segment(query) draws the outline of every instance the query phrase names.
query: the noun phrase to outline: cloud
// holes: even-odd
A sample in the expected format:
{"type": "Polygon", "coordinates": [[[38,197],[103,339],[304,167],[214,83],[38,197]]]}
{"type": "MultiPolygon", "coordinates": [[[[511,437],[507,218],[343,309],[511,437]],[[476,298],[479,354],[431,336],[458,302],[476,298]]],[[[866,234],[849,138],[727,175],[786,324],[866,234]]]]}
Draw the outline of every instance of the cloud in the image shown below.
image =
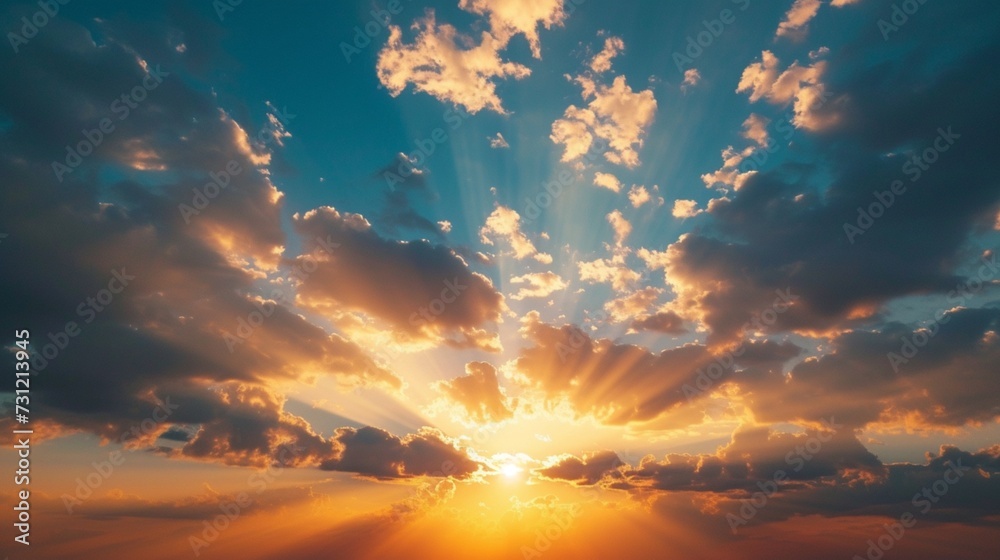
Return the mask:
{"type": "Polygon", "coordinates": [[[702,78],[700,72],[695,68],[690,68],[685,71],[683,81],[681,87],[682,91],[686,91],[691,88],[696,86],[700,83],[702,78]]]}
{"type": "Polygon", "coordinates": [[[612,36],[606,38],[602,50],[596,55],[593,58],[588,65],[591,71],[595,73],[601,73],[610,70],[612,66],[612,59],[624,51],[625,47],[623,40],[618,37],[612,36]]]}
{"type": "Polygon", "coordinates": [[[701,178],[707,188],[718,187],[738,191],[745,185],[747,181],[757,173],[756,166],[746,165],[743,161],[754,162],[746,159],[754,153],[754,147],[749,147],[737,152],[731,145],[720,153],[723,160],[723,166],[715,172],[703,174],[701,178]]]}
{"type": "Polygon", "coordinates": [[[610,86],[596,82],[591,76],[581,75],[573,79],[582,89],[583,101],[589,101],[586,107],[569,106],[565,111],[563,117],[553,122],[550,140],[565,147],[561,160],[565,162],[574,161],[588,152],[597,138],[608,142],[608,149],[604,155],[609,162],[629,168],[636,168],[639,164],[638,150],[642,147],[643,139],[655,116],[657,105],[651,89],[635,92],[629,87],[624,76],[616,76],[610,86]]]}
{"type": "MultiPolygon", "coordinates": [[[[542,322],[536,312],[530,312],[522,321],[521,334],[532,344],[522,349],[514,364],[518,380],[527,386],[542,391],[551,402],[567,401],[579,416],[590,415],[599,422],[611,425],[640,424],[647,423],[670,414],[672,426],[677,427],[702,423],[704,416],[703,404],[690,403],[684,385],[694,388],[699,372],[720,358],[704,345],[691,344],[654,353],[636,345],[620,344],[608,339],[594,339],[574,325],[555,326],[542,322]]],[[[781,371],[782,364],[800,353],[800,349],[788,343],[749,343],[732,368],[741,367],[746,370],[781,371]]],[[[733,368],[719,374],[718,383],[723,383],[733,375],[733,368]]]]}
{"type": "Polygon", "coordinates": [[[605,309],[613,322],[623,322],[636,317],[642,317],[648,314],[648,310],[664,291],[658,287],[648,286],[631,293],[612,300],[605,304],[605,309]]]}
{"type": "Polygon", "coordinates": [[[696,216],[704,212],[704,209],[697,209],[697,202],[693,200],[685,200],[679,199],[674,201],[674,205],[672,211],[672,216],[676,218],[688,218],[696,216]]]}
{"type": "Polygon", "coordinates": [[[751,115],[744,121],[742,134],[744,138],[751,140],[759,146],[766,146],[769,138],[768,130],[771,120],[751,112],[751,115]]]}
{"type": "Polygon", "coordinates": [[[340,212],[330,207],[323,207],[293,217],[293,226],[304,239],[304,252],[291,261],[307,272],[297,286],[296,304],[350,325],[349,314],[358,313],[383,322],[400,342],[438,344],[496,350],[500,342],[486,328],[500,319],[504,299],[486,277],[470,270],[466,262],[451,249],[422,240],[406,242],[389,240],[378,235],[361,215],[340,212]]]}
{"type": "Polygon", "coordinates": [[[839,115],[831,110],[833,104],[828,103],[830,95],[826,85],[820,81],[827,68],[827,61],[815,61],[812,66],[800,66],[796,61],[779,74],[778,69],[779,61],[775,55],[769,51],[762,51],[762,61],[753,63],[745,68],[736,91],[739,93],[748,92],[751,103],[764,98],[777,106],[793,105],[794,117],[791,122],[797,127],[815,131],[829,128],[839,122],[839,115]]]}
{"type": "Polygon", "coordinates": [[[366,427],[362,428],[338,428],[331,440],[335,447],[334,456],[321,463],[320,470],[349,472],[380,479],[407,478],[418,476],[428,476],[464,478],[479,470],[480,464],[469,458],[465,452],[459,449],[439,431],[428,428],[400,438],[378,428],[366,427]]]}
{"type": "Polygon", "coordinates": [[[808,28],[808,22],[817,14],[821,4],[821,0],[795,0],[792,6],[785,15],[785,19],[780,23],[777,32],[777,37],[788,36],[793,36],[799,38],[803,37],[808,28]]]}
{"type": "Polygon", "coordinates": [[[594,282],[610,283],[616,291],[625,291],[643,276],[638,272],[626,266],[624,253],[614,254],[610,259],[596,259],[592,261],[581,261],[577,264],[581,280],[594,282]]]}
{"type": "Polygon", "coordinates": [[[606,215],[607,222],[611,225],[614,232],[616,246],[622,247],[632,231],[632,225],[624,217],[620,210],[615,210],[606,215]]]}
{"type": "Polygon", "coordinates": [[[581,461],[572,457],[565,459],[563,472],[550,472],[548,477],[591,485],[599,483],[618,489],[671,491],[724,492],[739,490],[749,493],[759,491],[758,482],[773,481],[776,472],[783,471],[790,482],[783,490],[793,490],[806,481],[817,481],[826,477],[833,477],[848,469],[880,472],[883,464],[862,445],[850,431],[810,430],[797,434],[775,432],[766,427],[752,427],[742,426],[733,433],[731,441],[713,454],[669,454],[661,460],[647,454],[636,467],[605,460],[601,471],[596,464],[582,481],[574,470],[581,461]],[[805,450],[807,444],[812,453],[796,454],[796,450],[805,450]]]}
{"type": "MultiPolygon", "coordinates": [[[[688,319],[702,321],[717,340],[732,339],[748,318],[769,308],[776,290],[789,290],[800,297],[791,310],[779,315],[771,332],[791,330],[812,335],[833,334],[881,319],[885,303],[918,294],[942,299],[968,277],[962,266],[978,269],[980,257],[970,255],[970,246],[982,246],[977,224],[991,222],[1000,193],[993,187],[995,174],[982,163],[989,157],[982,149],[984,123],[1000,122],[1000,114],[971,109],[985,102],[985,89],[956,91],[953,84],[976,77],[977,61],[1000,51],[1000,41],[954,50],[948,75],[932,72],[922,57],[927,53],[919,46],[888,46],[878,36],[858,38],[848,50],[890,57],[872,67],[846,55],[844,50],[832,51],[825,63],[843,102],[837,108],[838,126],[807,134],[811,146],[796,142],[795,162],[779,162],[744,179],[739,190],[713,204],[705,229],[685,235],[669,247],[668,282],[678,297],[671,309],[688,319]],[[862,235],[846,236],[845,225],[857,227],[860,216],[877,202],[872,192],[883,192],[897,181],[907,189],[862,235]],[[941,154],[931,171],[914,174],[915,158],[935,142],[945,121],[962,144],[941,154]],[[882,95],[916,88],[922,93],[890,102],[882,95]],[[933,216],[934,228],[915,227],[933,216]],[[918,74],[898,71],[904,67],[921,68],[918,74]],[[954,190],[955,177],[961,177],[962,189],[954,190]]],[[[948,18],[948,24],[967,29],[959,19],[948,18]]]]}
{"type": "Polygon", "coordinates": [[[286,240],[281,226],[283,195],[271,181],[271,169],[294,114],[265,103],[259,130],[235,120],[207,89],[173,74],[194,70],[172,49],[162,50],[165,29],[151,26],[141,44],[164,55],[160,71],[132,45],[121,42],[119,28],[105,21],[101,41],[70,20],[59,20],[19,55],[0,54],[0,66],[31,78],[16,88],[0,88],[0,112],[7,123],[0,131],[0,172],[10,183],[0,191],[0,221],[11,238],[3,244],[4,258],[36,263],[18,273],[0,275],[5,312],[0,320],[8,334],[28,323],[41,335],[32,366],[49,378],[34,411],[46,420],[35,433],[42,438],[84,430],[114,443],[168,401],[177,409],[128,444],[144,448],[178,424],[200,430],[183,446],[193,458],[256,465],[272,457],[279,440],[300,444],[317,457],[321,442],[302,420],[283,412],[269,385],[325,377],[343,388],[372,387],[398,392],[403,382],[353,342],[302,318],[281,286],[291,272],[282,257],[286,240]],[[65,154],[67,142],[80,143],[80,130],[92,130],[105,117],[116,125],[95,150],[59,180],[52,168],[52,154],[65,154]],[[153,76],[153,71],[169,75],[122,119],[109,103],[153,76]],[[252,393],[262,398],[261,415],[254,423],[239,416],[252,405],[240,399],[252,393]],[[110,302],[88,307],[98,294],[108,294],[112,278],[118,291],[110,302]],[[71,321],[78,336],[64,334],[71,321]],[[66,343],[50,343],[49,332],[66,343]]]}
{"type": "MultiPolygon", "coordinates": [[[[500,53],[507,43],[489,32],[483,32],[478,43],[472,38],[459,33],[452,25],[437,24],[433,10],[429,10],[425,16],[415,21],[413,26],[417,33],[413,43],[404,43],[400,26],[389,25],[389,38],[379,54],[376,68],[379,80],[392,96],[398,96],[409,85],[440,100],[463,107],[472,115],[486,109],[503,114],[507,113],[496,93],[496,80],[508,78],[521,79],[530,75],[530,70],[523,65],[502,60],[500,53]]],[[[477,1],[476,6],[485,4],[477,1]]]]}
{"type": "Polygon", "coordinates": [[[593,485],[619,468],[624,466],[624,463],[614,451],[607,450],[578,458],[574,456],[564,456],[553,465],[534,471],[545,479],[562,480],[581,485],[593,485]]]}
{"type": "Polygon", "coordinates": [[[676,335],[688,332],[684,325],[684,319],[674,312],[668,311],[661,311],[643,318],[634,320],[630,326],[633,331],[652,331],[676,335]]]}
{"type": "Polygon", "coordinates": [[[622,186],[620,181],[614,174],[600,172],[596,172],[594,178],[594,185],[608,189],[614,192],[620,192],[622,186]]]}
{"type": "Polygon", "coordinates": [[[816,421],[824,415],[836,415],[839,422],[852,427],[862,427],[873,424],[904,425],[910,430],[959,427],[990,422],[1000,417],[1000,408],[991,396],[1000,388],[992,365],[1000,358],[1000,309],[958,309],[946,312],[930,329],[891,323],[881,330],[855,330],[833,337],[830,351],[821,356],[795,365],[787,378],[780,375],[744,375],[737,383],[748,396],[748,403],[763,422],[774,419],[816,421]],[[904,348],[907,340],[914,350],[913,340],[928,342],[914,354],[904,348]]]}
{"type": "Polygon", "coordinates": [[[484,243],[491,245],[494,243],[493,238],[499,238],[504,239],[511,245],[516,259],[521,260],[530,257],[543,264],[548,264],[552,262],[551,255],[539,252],[533,243],[520,229],[520,216],[514,209],[498,205],[487,219],[484,225],[480,230],[480,240],[484,243]]]}
{"type": "Polygon", "coordinates": [[[645,186],[633,185],[628,192],[628,199],[634,208],[638,208],[646,203],[651,201],[651,196],[645,186]]]}
{"type": "Polygon", "coordinates": [[[562,26],[567,16],[563,0],[543,0],[528,2],[520,0],[460,0],[459,7],[466,11],[488,17],[491,33],[502,46],[506,46],[510,39],[517,34],[522,34],[527,39],[534,58],[541,58],[540,42],[538,34],[538,25],[550,30],[554,26],[562,26]]]}
{"type": "Polygon", "coordinates": [[[565,289],[567,285],[565,281],[557,274],[548,271],[539,273],[530,273],[510,278],[510,284],[523,285],[516,294],[512,295],[510,299],[518,301],[527,298],[546,297],[558,291],[565,289]]]}
{"type": "Polygon", "coordinates": [[[441,229],[440,224],[420,214],[411,201],[409,191],[401,189],[385,191],[384,198],[384,205],[381,211],[376,215],[376,225],[386,234],[397,237],[401,235],[401,230],[413,230],[430,234],[440,241],[444,239],[445,230],[441,229]]]}
{"type": "Polygon", "coordinates": [[[509,144],[500,132],[497,132],[495,136],[488,138],[491,148],[498,149],[509,148],[509,144]]]}
{"type": "Polygon", "coordinates": [[[512,404],[499,385],[496,368],[486,362],[471,362],[465,365],[466,375],[447,381],[442,381],[435,384],[435,389],[441,393],[453,404],[458,406],[467,420],[479,424],[499,422],[513,417],[513,407],[516,403],[512,404]]]}

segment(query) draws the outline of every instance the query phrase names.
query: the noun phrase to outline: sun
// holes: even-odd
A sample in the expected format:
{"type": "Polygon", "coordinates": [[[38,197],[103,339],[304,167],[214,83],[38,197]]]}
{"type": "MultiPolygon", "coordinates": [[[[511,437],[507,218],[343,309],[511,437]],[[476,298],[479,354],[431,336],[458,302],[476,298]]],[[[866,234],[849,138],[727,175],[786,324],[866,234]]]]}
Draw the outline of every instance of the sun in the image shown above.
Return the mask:
{"type": "Polygon", "coordinates": [[[523,471],[523,469],[517,465],[513,463],[506,463],[499,466],[499,471],[505,478],[512,479],[518,477],[523,471]]]}

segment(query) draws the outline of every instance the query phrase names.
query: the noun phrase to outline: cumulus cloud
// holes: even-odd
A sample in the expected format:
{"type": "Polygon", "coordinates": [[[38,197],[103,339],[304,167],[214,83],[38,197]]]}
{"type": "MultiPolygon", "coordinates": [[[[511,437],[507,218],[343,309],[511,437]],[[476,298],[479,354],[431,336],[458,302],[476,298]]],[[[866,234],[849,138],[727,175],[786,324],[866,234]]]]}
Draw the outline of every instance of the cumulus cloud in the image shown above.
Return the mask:
{"type": "Polygon", "coordinates": [[[839,120],[837,113],[832,111],[828,99],[831,95],[826,86],[821,80],[827,68],[826,61],[816,61],[810,66],[800,66],[796,60],[787,68],[779,73],[778,67],[781,61],[770,51],[762,51],[762,61],[753,63],[745,68],[736,91],[740,93],[747,92],[752,103],[764,98],[777,106],[793,105],[794,117],[791,121],[795,126],[809,130],[821,130],[836,124],[839,120]]]}
{"type": "Polygon", "coordinates": [[[512,277],[509,283],[521,286],[517,293],[511,296],[511,300],[522,300],[526,298],[546,297],[558,291],[565,289],[567,284],[558,274],[549,271],[538,273],[527,273],[523,275],[512,277]]]}
{"type": "MultiPolygon", "coordinates": [[[[889,58],[872,68],[837,50],[824,61],[830,75],[838,75],[836,87],[845,101],[838,108],[839,125],[809,136],[816,144],[791,161],[745,178],[739,190],[713,204],[707,230],[689,233],[670,246],[666,279],[678,297],[671,308],[683,316],[703,323],[719,340],[733,338],[747,319],[771,307],[776,290],[788,289],[799,298],[791,308],[778,316],[771,331],[791,330],[812,335],[835,334],[881,318],[886,303],[905,296],[921,294],[944,298],[968,277],[964,265],[979,269],[981,256],[969,256],[967,243],[977,243],[977,224],[990,223],[999,196],[992,173],[982,167],[983,123],[997,121],[997,115],[971,109],[986,100],[982,89],[954,91],[955,77],[973,79],[977,61],[1000,50],[998,41],[955,52],[954,74],[947,77],[929,73],[921,78],[894,70],[897,65],[923,67],[923,51],[915,46],[888,46],[878,37],[858,39],[855,47],[889,58]],[[908,187],[914,176],[903,172],[901,166],[932,144],[943,134],[959,134],[965,150],[951,149],[936,161],[933,173],[920,173],[920,195],[897,197],[892,208],[862,235],[846,236],[845,224],[858,228],[859,215],[877,202],[872,193],[883,191],[896,181],[908,187]],[[919,88],[922,94],[889,102],[882,94],[919,88]],[[914,122],[912,115],[921,115],[921,123],[953,122],[952,130],[914,122]],[[926,216],[934,216],[934,227],[926,230],[914,226],[926,216]],[[963,189],[954,190],[955,176],[962,176],[963,189]],[[898,149],[902,158],[884,156],[898,149]],[[812,180],[827,172],[820,184],[812,180]]],[[[779,72],[766,54],[761,66],[775,71],[757,87],[749,80],[750,93],[770,92],[779,72]]],[[[949,18],[948,23],[967,28],[959,19],[949,18]]]]}
{"type": "Polygon", "coordinates": [[[350,324],[348,313],[357,313],[379,320],[391,328],[391,333],[401,342],[450,344],[454,346],[496,350],[499,343],[495,334],[486,330],[490,324],[499,321],[504,299],[486,277],[469,269],[466,261],[449,248],[424,241],[398,242],[379,236],[361,215],[341,212],[329,207],[323,207],[293,217],[293,226],[304,237],[305,251],[292,261],[304,270],[312,270],[298,283],[296,301],[300,305],[344,322],[346,329],[350,324]]]}
{"type": "Polygon", "coordinates": [[[920,326],[910,327],[894,323],[879,331],[855,330],[833,337],[831,351],[816,359],[809,360],[793,366],[789,379],[771,375],[749,375],[740,377],[739,385],[749,396],[747,401],[764,422],[777,418],[816,421],[824,415],[837,414],[838,421],[853,427],[882,423],[903,425],[912,430],[940,427],[956,427],[992,421],[1000,417],[1000,410],[993,396],[999,388],[993,365],[1000,356],[1000,309],[958,309],[943,314],[931,330],[920,326]],[[926,344],[915,355],[905,345],[927,339],[926,344]]]}
{"type": "Polygon", "coordinates": [[[754,147],[749,147],[737,152],[731,145],[721,152],[723,164],[721,168],[711,173],[702,174],[701,179],[707,188],[718,187],[724,189],[740,190],[748,180],[757,173],[756,166],[752,166],[742,163],[746,161],[752,163],[752,161],[746,159],[754,153],[754,147]]]}
{"type": "Polygon", "coordinates": [[[295,115],[268,105],[258,133],[220,108],[208,90],[175,77],[173,73],[191,69],[174,49],[156,51],[159,41],[146,37],[150,49],[163,55],[164,80],[122,120],[104,109],[128,87],[148,81],[156,69],[113,31],[96,43],[88,30],[66,19],[35,38],[31,50],[3,55],[2,66],[10,72],[32,77],[16,88],[0,88],[0,111],[8,124],[0,133],[0,172],[8,182],[0,192],[0,223],[13,240],[3,243],[4,259],[37,263],[16,274],[0,274],[5,312],[0,320],[8,333],[29,323],[39,333],[62,333],[71,319],[84,333],[54,353],[41,343],[32,363],[49,378],[35,411],[47,420],[38,436],[85,431],[115,442],[163,405],[174,407],[165,420],[132,444],[148,446],[175,424],[198,427],[181,452],[194,458],[257,466],[273,457],[279,442],[299,443],[313,459],[321,455],[322,442],[301,419],[282,411],[283,400],[270,393],[270,384],[327,377],[345,388],[364,386],[398,391],[403,382],[356,344],[301,317],[281,285],[293,272],[282,257],[286,240],[281,225],[282,194],[269,179],[273,153],[290,132],[273,124],[279,115],[285,124],[295,115]],[[65,143],[104,118],[115,119],[116,127],[92,154],[59,180],[52,171],[51,154],[65,153],[65,143]],[[81,304],[107,288],[113,277],[119,290],[111,303],[80,316],[81,304]],[[207,182],[226,173],[225,187],[207,182]],[[268,316],[253,328],[248,325],[266,310],[268,316]],[[253,422],[241,415],[259,411],[253,422]]]}
{"type": "Polygon", "coordinates": [[[591,282],[610,283],[616,291],[625,291],[642,277],[640,273],[627,266],[625,262],[625,254],[617,253],[610,258],[602,258],[591,261],[579,261],[577,265],[581,280],[591,282]]]}
{"type": "Polygon", "coordinates": [[[607,222],[611,225],[614,232],[615,246],[622,247],[632,231],[632,226],[619,210],[615,210],[606,215],[607,222]]]}
{"type": "Polygon", "coordinates": [[[696,68],[686,69],[682,83],[681,88],[684,92],[685,91],[699,84],[702,78],[700,72],[696,68]]]}
{"type": "Polygon", "coordinates": [[[604,478],[617,469],[626,466],[615,452],[607,450],[588,455],[584,455],[580,458],[571,455],[560,458],[553,464],[535,471],[539,475],[548,479],[569,481],[581,485],[593,485],[604,478]]]}
{"type": "Polygon", "coordinates": [[[338,428],[331,439],[335,449],[333,456],[319,464],[322,470],[350,472],[365,476],[381,479],[408,478],[418,476],[428,476],[464,478],[479,470],[480,464],[469,458],[463,450],[459,449],[439,431],[428,428],[401,438],[374,427],[358,428],[338,428]]]}
{"type": "Polygon", "coordinates": [[[634,320],[629,328],[634,331],[652,331],[676,335],[688,332],[687,328],[684,326],[685,320],[673,311],[661,311],[642,318],[634,320]]]}
{"type": "MultiPolygon", "coordinates": [[[[589,415],[603,423],[617,425],[634,423],[641,424],[671,414],[671,423],[677,427],[701,423],[704,417],[704,406],[689,401],[684,389],[686,385],[694,388],[699,371],[721,358],[703,345],[691,344],[655,353],[638,346],[616,343],[607,339],[594,339],[574,325],[554,326],[541,321],[537,312],[531,312],[522,321],[521,333],[532,344],[522,350],[514,365],[522,383],[541,391],[552,401],[566,400],[580,416],[589,415]]],[[[781,371],[782,364],[800,353],[800,349],[788,343],[749,343],[743,353],[718,375],[718,383],[723,383],[733,376],[734,367],[748,370],[781,371]]]]}
{"type": "Polygon", "coordinates": [[[435,388],[451,403],[459,407],[467,420],[480,424],[502,421],[513,417],[513,404],[499,386],[496,368],[490,364],[483,362],[471,362],[465,365],[466,375],[449,380],[436,383],[435,388]]]}
{"type": "Polygon", "coordinates": [[[482,15],[488,18],[491,33],[502,46],[506,46],[512,37],[520,33],[527,39],[534,58],[541,58],[541,49],[538,31],[539,25],[549,30],[554,26],[561,26],[567,17],[563,0],[545,0],[526,2],[519,0],[460,0],[459,7],[469,12],[482,15]]]}
{"type": "Polygon", "coordinates": [[[623,322],[638,317],[643,317],[647,315],[650,308],[663,292],[659,287],[648,286],[631,293],[612,300],[605,304],[605,309],[613,322],[623,322]]]}
{"type": "Polygon", "coordinates": [[[769,140],[768,127],[772,120],[753,113],[744,121],[742,134],[744,138],[751,140],[759,146],[765,146],[769,140]]]}
{"type": "Polygon", "coordinates": [[[779,25],[777,32],[778,37],[786,36],[803,37],[808,28],[808,22],[815,17],[818,12],[821,5],[821,0],[796,0],[786,14],[784,19],[779,25]]]}
{"type": "Polygon", "coordinates": [[[598,54],[593,57],[588,66],[594,73],[601,73],[610,70],[612,66],[612,59],[624,51],[625,47],[623,40],[618,37],[612,36],[606,38],[602,49],[598,54]]]}
{"type": "Polygon", "coordinates": [[[642,146],[644,137],[655,116],[657,104],[651,89],[635,92],[629,87],[624,76],[616,76],[610,86],[597,82],[589,75],[580,75],[573,80],[582,87],[582,98],[589,103],[585,107],[569,106],[565,111],[563,117],[553,122],[550,138],[554,143],[563,145],[564,151],[561,159],[565,162],[574,161],[588,152],[596,139],[602,139],[610,145],[604,155],[609,162],[631,168],[639,165],[638,151],[642,146]]]}
{"type": "Polygon", "coordinates": [[[502,114],[506,113],[496,92],[497,82],[506,78],[522,79],[530,75],[530,70],[524,65],[504,60],[501,54],[515,35],[524,35],[535,58],[541,58],[541,47],[538,32],[539,25],[547,29],[561,25],[567,16],[561,0],[547,0],[527,3],[516,0],[460,0],[459,8],[486,18],[489,30],[480,33],[478,43],[475,37],[461,33],[453,26],[446,23],[438,24],[434,10],[430,9],[410,26],[417,33],[412,43],[404,43],[402,28],[389,24],[389,38],[379,53],[376,69],[380,81],[392,96],[399,96],[410,84],[416,90],[462,107],[473,114],[486,109],[502,114]]]}
{"type": "Polygon", "coordinates": [[[674,201],[674,204],[672,210],[672,216],[676,218],[688,218],[696,216],[704,212],[704,210],[697,208],[697,202],[693,200],[687,200],[679,199],[674,201]]]}
{"type": "Polygon", "coordinates": [[[493,238],[505,239],[513,250],[516,259],[520,260],[530,257],[541,263],[548,264],[552,262],[552,256],[546,253],[539,252],[532,241],[522,232],[520,227],[521,219],[519,213],[510,208],[498,205],[487,219],[484,225],[480,230],[480,241],[490,245],[494,244],[493,238]]]}
{"type": "Polygon", "coordinates": [[[614,192],[620,192],[622,186],[620,180],[613,174],[601,172],[596,172],[594,178],[594,185],[608,189],[614,192]]]}
{"type": "Polygon", "coordinates": [[[530,75],[530,70],[523,65],[503,60],[500,54],[506,43],[489,32],[482,32],[478,43],[472,38],[462,34],[449,24],[437,24],[433,10],[428,12],[424,17],[413,22],[417,35],[412,43],[404,43],[400,26],[390,25],[388,41],[379,54],[376,68],[379,80],[392,96],[398,96],[411,84],[415,90],[427,93],[440,100],[460,106],[474,114],[486,109],[499,113],[506,113],[496,92],[497,80],[508,78],[521,79],[530,75]]]}
{"type": "Polygon", "coordinates": [[[645,186],[637,185],[633,185],[628,192],[628,197],[629,201],[634,208],[638,208],[651,201],[652,199],[648,190],[645,186]]]}

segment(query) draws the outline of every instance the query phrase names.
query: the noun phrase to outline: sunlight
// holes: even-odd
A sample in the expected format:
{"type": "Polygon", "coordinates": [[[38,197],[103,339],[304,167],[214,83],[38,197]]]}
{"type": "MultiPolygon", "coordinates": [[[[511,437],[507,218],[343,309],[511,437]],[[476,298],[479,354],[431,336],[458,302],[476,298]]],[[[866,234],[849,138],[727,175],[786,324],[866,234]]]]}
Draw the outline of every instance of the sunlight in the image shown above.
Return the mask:
{"type": "Polygon", "coordinates": [[[500,466],[499,471],[504,477],[509,479],[513,479],[519,476],[523,471],[523,469],[517,465],[513,463],[506,463],[500,466]]]}

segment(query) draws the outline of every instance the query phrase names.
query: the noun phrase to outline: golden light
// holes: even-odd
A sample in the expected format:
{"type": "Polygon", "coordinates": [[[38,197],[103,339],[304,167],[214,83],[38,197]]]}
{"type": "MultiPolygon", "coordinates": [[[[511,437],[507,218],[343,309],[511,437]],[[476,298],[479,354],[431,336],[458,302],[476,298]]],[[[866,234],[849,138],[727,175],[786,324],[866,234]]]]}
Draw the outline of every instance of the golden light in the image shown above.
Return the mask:
{"type": "Polygon", "coordinates": [[[506,463],[499,466],[499,471],[505,478],[512,479],[518,477],[523,471],[523,469],[517,465],[513,463],[506,463]]]}

